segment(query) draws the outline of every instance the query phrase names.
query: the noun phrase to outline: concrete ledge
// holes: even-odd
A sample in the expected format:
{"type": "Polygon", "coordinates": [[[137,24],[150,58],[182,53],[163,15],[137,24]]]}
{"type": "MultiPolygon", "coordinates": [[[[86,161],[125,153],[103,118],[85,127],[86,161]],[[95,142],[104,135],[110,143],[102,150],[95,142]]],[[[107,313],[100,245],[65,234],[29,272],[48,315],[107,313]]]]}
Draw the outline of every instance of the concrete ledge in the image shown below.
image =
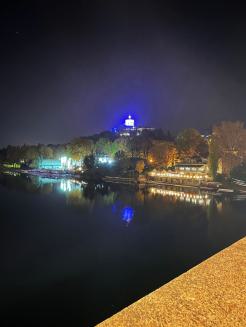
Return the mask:
{"type": "Polygon", "coordinates": [[[246,326],[246,237],[215,255],[146,296],[98,325],[101,327],[136,327],[168,326],[176,327],[211,326],[230,326],[234,327],[241,326],[246,326]]]}

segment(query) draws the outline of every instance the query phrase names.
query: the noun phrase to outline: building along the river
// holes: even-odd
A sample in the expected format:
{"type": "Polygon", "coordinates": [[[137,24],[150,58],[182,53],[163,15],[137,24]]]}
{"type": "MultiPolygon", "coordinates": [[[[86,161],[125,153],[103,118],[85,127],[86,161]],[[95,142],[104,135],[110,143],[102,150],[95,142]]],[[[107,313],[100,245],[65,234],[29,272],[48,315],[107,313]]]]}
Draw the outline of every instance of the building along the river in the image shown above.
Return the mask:
{"type": "Polygon", "coordinates": [[[175,170],[155,170],[155,169],[149,173],[149,179],[155,181],[160,182],[158,181],[163,182],[175,184],[179,184],[198,185],[202,182],[206,182],[211,180],[211,179],[208,173],[208,168],[207,164],[187,164],[183,163],[181,164],[177,164],[174,169],[175,170]]]}
{"type": "Polygon", "coordinates": [[[80,161],[72,160],[72,159],[65,156],[64,156],[59,159],[40,159],[38,163],[38,167],[39,169],[54,170],[69,170],[77,167],[81,167],[81,163],[80,161]]]}
{"type": "Polygon", "coordinates": [[[39,169],[54,170],[60,170],[62,169],[62,165],[61,160],[47,159],[42,159],[41,160],[40,159],[38,163],[38,167],[39,169]]]}

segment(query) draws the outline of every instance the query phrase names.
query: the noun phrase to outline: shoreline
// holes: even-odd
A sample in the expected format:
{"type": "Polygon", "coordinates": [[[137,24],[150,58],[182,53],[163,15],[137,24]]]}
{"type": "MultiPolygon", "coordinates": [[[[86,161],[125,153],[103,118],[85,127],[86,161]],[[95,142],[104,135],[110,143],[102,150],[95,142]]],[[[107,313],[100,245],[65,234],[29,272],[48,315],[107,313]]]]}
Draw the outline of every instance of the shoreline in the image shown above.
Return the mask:
{"type": "Polygon", "coordinates": [[[181,184],[158,181],[147,180],[142,183],[137,181],[136,179],[131,178],[117,177],[105,176],[102,180],[108,183],[123,184],[134,185],[138,185],[141,189],[141,187],[160,186],[181,187],[181,188],[196,189],[200,191],[213,193],[214,195],[231,194],[235,194],[236,190],[235,189],[223,188],[215,188],[206,186],[198,185],[181,184]]]}
{"type": "MultiPolygon", "coordinates": [[[[228,189],[228,185],[224,184],[220,184],[220,186],[216,187],[211,187],[204,185],[187,184],[174,182],[172,183],[163,181],[159,181],[142,179],[137,179],[132,177],[110,176],[101,176],[101,181],[108,183],[122,184],[135,185],[139,187],[158,186],[167,186],[197,189],[203,191],[212,192],[217,195],[221,194],[225,194],[246,193],[246,187],[244,186],[239,187],[239,186],[229,185],[232,187],[228,189]]],[[[65,171],[49,171],[37,169],[27,169],[29,170],[15,168],[5,169],[2,167],[0,167],[0,173],[9,173],[22,174],[41,177],[46,178],[64,178],[68,179],[71,178],[84,181],[89,183],[92,182],[96,182],[96,180],[83,178],[81,174],[73,172],[65,171]]]]}

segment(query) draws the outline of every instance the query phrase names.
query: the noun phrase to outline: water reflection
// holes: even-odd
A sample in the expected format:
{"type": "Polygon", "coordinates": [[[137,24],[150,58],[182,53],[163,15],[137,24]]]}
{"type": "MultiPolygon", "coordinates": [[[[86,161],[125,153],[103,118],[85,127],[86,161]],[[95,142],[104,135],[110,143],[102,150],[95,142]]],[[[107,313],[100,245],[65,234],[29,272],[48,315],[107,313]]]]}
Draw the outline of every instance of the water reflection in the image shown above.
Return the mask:
{"type": "MultiPolygon", "coordinates": [[[[24,189],[28,192],[47,194],[57,193],[65,197],[67,205],[93,208],[95,202],[101,203],[106,206],[111,206],[111,210],[114,215],[127,224],[131,222],[136,214],[137,206],[141,207],[149,201],[152,201],[159,198],[164,198],[163,208],[181,202],[185,204],[203,207],[209,207],[214,197],[206,192],[201,192],[197,189],[165,186],[159,187],[153,187],[141,189],[135,189],[125,185],[126,191],[122,192],[125,186],[117,185],[111,185],[103,183],[97,184],[91,183],[87,184],[81,181],[74,179],[66,179],[46,178],[38,176],[30,176],[26,175],[18,176],[7,176],[1,175],[1,182],[10,188],[19,189],[24,189]]],[[[218,210],[222,210],[222,200],[216,198],[216,203],[218,210]]]]}
{"type": "Polygon", "coordinates": [[[125,221],[128,225],[131,222],[134,216],[134,212],[133,208],[129,207],[125,207],[124,209],[123,207],[122,214],[122,220],[125,221]]]}
{"type": "Polygon", "coordinates": [[[69,192],[79,189],[81,189],[81,183],[77,181],[73,180],[66,179],[62,179],[60,183],[60,189],[64,192],[69,192]]]}
{"type": "Polygon", "coordinates": [[[0,174],[0,183],[11,189],[21,189],[31,193],[54,194],[64,197],[67,205],[77,207],[81,207],[93,209],[95,203],[100,204],[111,209],[111,213],[119,220],[123,222],[127,225],[133,221],[135,217],[139,216],[140,209],[151,204],[151,207],[160,207],[164,210],[174,210],[178,202],[183,203],[184,207],[191,206],[204,208],[208,208],[207,214],[208,218],[212,215],[214,217],[215,206],[220,214],[223,214],[225,204],[227,200],[231,203],[234,199],[234,197],[227,199],[224,197],[218,198],[206,192],[200,192],[198,189],[166,186],[158,187],[152,187],[140,189],[128,186],[113,184],[112,185],[103,183],[96,184],[92,183],[87,184],[81,181],[73,179],[66,179],[48,178],[37,176],[19,175],[21,176],[3,175],[0,174]],[[164,200],[159,204],[160,198],[164,200]]]}
{"type": "Polygon", "coordinates": [[[160,195],[167,199],[175,201],[177,200],[197,205],[205,206],[209,206],[211,201],[211,196],[210,196],[206,193],[202,193],[198,191],[196,192],[171,189],[170,189],[151,187],[149,190],[151,194],[156,195],[160,195]]]}
{"type": "Polygon", "coordinates": [[[34,176],[4,176],[0,174],[1,216],[1,247],[6,253],[1,260],[3,277],[1,287],[4,303],[8,310],[6,314],[7,321],[19,311],[23,316],[17,316],[16,321],[32,320],[30,326],[42,316],[45,322],[52,320],[53,325],[58,325],[67,319],[78,319],[75,324],[70,322],[70,325],[83,326],[91,326],[124,307],[207,258],[245,235],[246,227],[245,213],[246,201],[234,201],[233,195],[217,197],[195,189],[168,187],[153,187],[140,189],[134,186],[114,184],[87,184],[71,179],[51,179],[34,176]]]}

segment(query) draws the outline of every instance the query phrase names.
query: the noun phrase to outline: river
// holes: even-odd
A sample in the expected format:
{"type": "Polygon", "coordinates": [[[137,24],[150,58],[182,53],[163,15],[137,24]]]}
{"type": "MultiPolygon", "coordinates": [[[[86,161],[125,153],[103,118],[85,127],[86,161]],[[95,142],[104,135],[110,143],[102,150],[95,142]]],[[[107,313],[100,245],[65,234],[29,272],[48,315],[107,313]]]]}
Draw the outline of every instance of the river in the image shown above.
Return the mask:
{"type": "Polygon", "coordinates": [[[241,238],[246,235],[246,201],[244,197],[215,197],[206,193],[200,193],[195,189],[152,187],[140,190],[132,186],[112,184],[85,185],[73,180],[57,179],[1,174],[0,178],[1,250],[1,318],[2,326],[62,326],[92,326],[108,317],[241,238]]]}

